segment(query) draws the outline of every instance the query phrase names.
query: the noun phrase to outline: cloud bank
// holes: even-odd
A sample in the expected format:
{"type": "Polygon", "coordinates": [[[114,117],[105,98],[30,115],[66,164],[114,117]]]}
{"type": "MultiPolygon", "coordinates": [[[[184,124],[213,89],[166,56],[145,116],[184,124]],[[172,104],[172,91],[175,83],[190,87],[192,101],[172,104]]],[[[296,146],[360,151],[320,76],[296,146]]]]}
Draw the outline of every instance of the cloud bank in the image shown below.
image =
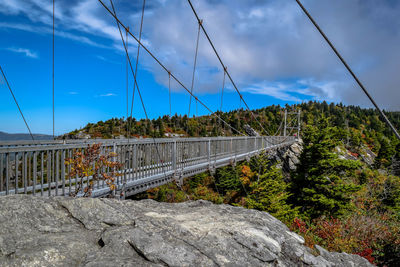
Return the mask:
{"type": "MultiPolygon", "coordinates": [[[[217,49],[240,90],[254,94],[268,95],[284,101],[299,101],[310,99],[333,101],[341,101],[347,104],[370,106],[369,102],[316,30],[293,1],[227,0],[192,0],[196,9],[217,49]]],[[[351,66],[380,105],[386,109],[400,110],[400,78],[398,74],[400,57],[400,2],[391,0],[374,1],[340,0],[335,1],[323,0],[303,0],[304,4],[351,66]]],[[[149,48],[177,77],[181,78],[186,85],[190,85],[197,31],[197,23],[187,1],[177,0],[148,0],[144,21],[143,35],[144,41],[149,48]]],[[[57,28],[57,35],[90,45],[122,53],[122,47],[119,34],[115,22],[97,0],[70,1],[60,0],[56,8],[57,28]],[[99,36],[104,42],[99,43],[99,36]]],[[[13,20],[0,24],[0,29],[13,27],[22,30],[47,32],[51,23],[51,1],[29,0],[5,0],[0,3],[0,12],[10,17],[26,16],[29,20],[30,24],[22,24],[13,20]]],[[[223,71],[203,34],[201,34],[194,93],[218,92],[222,85],[223,71]]],[[[114,2],[120,18],[137,35],[142,1],[132,1],[123,0],[114,2]]],[[[158,82],[164,85],[168,85],[168,76],[149,56],[142,52],[141,66],[151,71],[158,82]]],[[[131,48],[135,52],[133,44],[131,48]]]]}

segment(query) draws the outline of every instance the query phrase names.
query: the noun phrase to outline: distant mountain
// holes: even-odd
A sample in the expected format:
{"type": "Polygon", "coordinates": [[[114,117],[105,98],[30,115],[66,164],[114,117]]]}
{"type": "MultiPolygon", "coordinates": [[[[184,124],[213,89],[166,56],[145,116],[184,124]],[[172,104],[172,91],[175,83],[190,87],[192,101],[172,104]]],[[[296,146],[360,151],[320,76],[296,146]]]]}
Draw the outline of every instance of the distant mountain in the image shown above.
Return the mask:
{"type": "MultiPolygon", "coordinates": [[[[0,141],[14,141],[31,140],[31,138],[30,134],[20,133],[13,134],[9,133],[1,132],[0,130],[0,141]]],[[[33,134],[34,139],[37,140],[51,140],[54,138],[50,135],[40,134],[33,134]]]]}

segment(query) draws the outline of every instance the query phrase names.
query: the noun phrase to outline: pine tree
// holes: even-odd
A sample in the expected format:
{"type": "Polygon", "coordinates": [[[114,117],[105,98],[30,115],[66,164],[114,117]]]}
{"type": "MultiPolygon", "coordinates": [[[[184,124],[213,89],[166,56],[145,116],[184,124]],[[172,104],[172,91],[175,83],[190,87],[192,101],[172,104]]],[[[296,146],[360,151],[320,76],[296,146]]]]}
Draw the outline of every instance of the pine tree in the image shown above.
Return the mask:
{"type": "Polygon", "coordinates": [[[247,198],[245,199],[247,208],[255,209],[268,212],[272,215],[280,220],[288,222],[292,221],[298,215],[297,210],[292,208],[287,202],[289,195],[287,189],[287,185],[283,178],[282,171],[275,166],[273,166],[264,172],[265,173],[260,174],[257,180],[250,184],[250,191],[247,198]]]}
{"type": "Polygon", "coordinates": [[[338,144],[337,128],[329,126],[328,120],[322,117],[319,121],[317,126],[308,126],[304,131],[303,137],[304,145],[297,171],[293,176],[291,189],[292,195],[291,199],[293,204],[300,207],[302,212],[313,218],[323,215],[338,215],[344,213],[350,206],[350,194],[358,190],[358,186],[345,179],[346,175],[360,166],[359,162],[349,160],[341,159],[333,151],[338,144]]]}
{"type": "Polygon", "coordinates": [[[390,166],[396,153],[395,146],[397,144],[392,145],[390,140],[383,136],[380,142],[381,146],[379,150],[378,155],[375,159],[375,167],[377,168],[381,168],[381,167],[385,168],[390,166]]]}

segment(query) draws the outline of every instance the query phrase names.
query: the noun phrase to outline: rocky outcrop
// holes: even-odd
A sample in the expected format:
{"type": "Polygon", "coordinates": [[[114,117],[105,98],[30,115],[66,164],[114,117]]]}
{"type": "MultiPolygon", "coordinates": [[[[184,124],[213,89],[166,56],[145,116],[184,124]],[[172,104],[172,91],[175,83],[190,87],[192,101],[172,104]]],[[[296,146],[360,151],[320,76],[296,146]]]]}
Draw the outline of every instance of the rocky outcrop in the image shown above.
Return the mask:
{"type": "Polygon", "coordinates": [[[274,150],[269,151],[269,159],[273,162],[277,162],[278,164],[277,166],[280,168],[287,174],[296,169],[296,165],[299,163],[299,159],[302,151],[303,149],[303,142],[300,138],[299,140],[288,147],[285,147],[274,150]]]}
{"type": "Polygon", "coordinates": [[[376,155],[372,150],[367,147],[367,146],[363,145],[357,149],[357,152],[352,152],[350,151],[344,147],[339,146],[335,147],[335,153],[339,155],[339,159],[354,160],[360,160],[365,163],[369,166],[371,167],[374,163],[374,162],[376,155]]]}
{"type": "Polygon", "coordinates": [[[19,195],[0,198],[0,265],[5,266],[371,266],[366,260],[358,256],[344,253],[331,253],[317,246],[318,255],[303,245],[304,239],[291,231],[282,223],[267,213],[263,212],[225,205],[217,205],[204,201],[189,202],[176,204],[159,203],[152,200],[132,201],[120,201],[111,199],[71,198],[47,198],[19,195]]]}
{"type": "Polygon", "coordinates": [[[247,124],[245,124],[244,127],[244,129],[247,135],[252,136],[260,136],[260,134],[250,126],[247,124]]]}

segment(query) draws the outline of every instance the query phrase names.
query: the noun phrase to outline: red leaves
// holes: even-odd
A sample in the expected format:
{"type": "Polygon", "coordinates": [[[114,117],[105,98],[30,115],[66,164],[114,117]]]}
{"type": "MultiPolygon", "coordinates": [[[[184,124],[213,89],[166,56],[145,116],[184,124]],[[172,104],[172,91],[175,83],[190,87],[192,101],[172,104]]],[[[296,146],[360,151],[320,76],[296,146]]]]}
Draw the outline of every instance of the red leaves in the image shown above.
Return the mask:
{"type": "Polygon", "coordinates": [[[293,224],[293,226],[297,229],[302,233],[306,233],[308,231],[307,226],[305,222],[298,218],[295,218],[293,224]]]}
{"type": "Polygon", "coordinates": [[[385,223],[388,219],[387,214],[377,214],[361,215],[355,214],[351,216],[343,218],[327,218],[321,217],[308,223],[298,218],[294,219],[290,229],[297,232],[304,237],[306,245],[312,248],[316,243],[331,251],[335,251],[351,253],[359,255],[365,258],[372,263],[379,263],[379,258],[376,257],[382,249],[383,244],[391,243],[395,244],[400,241],[399,235],[400,229],[390,226],[390,223],[385,223]]]}
{"type": "Polygon", "coordinates": [[[319,227],[317,228],[316,233],[320,238],[332,240],[340,236],[343,229],[343,225],[341,221],[340,220],[335,218],[331,218],[331,220],[327,221],[320,221],[318,224],[319,227]]]}
{"type": "MultiPolygon", "coordinates": [[[[88,186],[83,189],[84,196],[91,196],[94,181],[102,180],[106,182],[106,183],[112,191],[116,189],[115,183],[115,177],[121,175],[118,171],[124,165],[115,160],[117,153],[104,151],[107,148],[102,149],[101,144],[93,144],[92,146],[88,145],[86,149],[82,151],[80,150],[76,150],[72,157],[65,160],[65,164],[71,166],[71,171],[67,174],[71,178],[78,177],[82,179],[86,177],[91,179],[88,186]]],[[[75,196],[81,190],[82,184],[82,180],[76,184],[75,196]]]]}
{"type": "Polygon", "coordinates": [[[365,258],[371,263],[373,264],[375,260],[374,256],[373,258],[372,256],[373,250],[370,248],[365,248],[362,252],[356,253],[354,253],[365,258]]]}

